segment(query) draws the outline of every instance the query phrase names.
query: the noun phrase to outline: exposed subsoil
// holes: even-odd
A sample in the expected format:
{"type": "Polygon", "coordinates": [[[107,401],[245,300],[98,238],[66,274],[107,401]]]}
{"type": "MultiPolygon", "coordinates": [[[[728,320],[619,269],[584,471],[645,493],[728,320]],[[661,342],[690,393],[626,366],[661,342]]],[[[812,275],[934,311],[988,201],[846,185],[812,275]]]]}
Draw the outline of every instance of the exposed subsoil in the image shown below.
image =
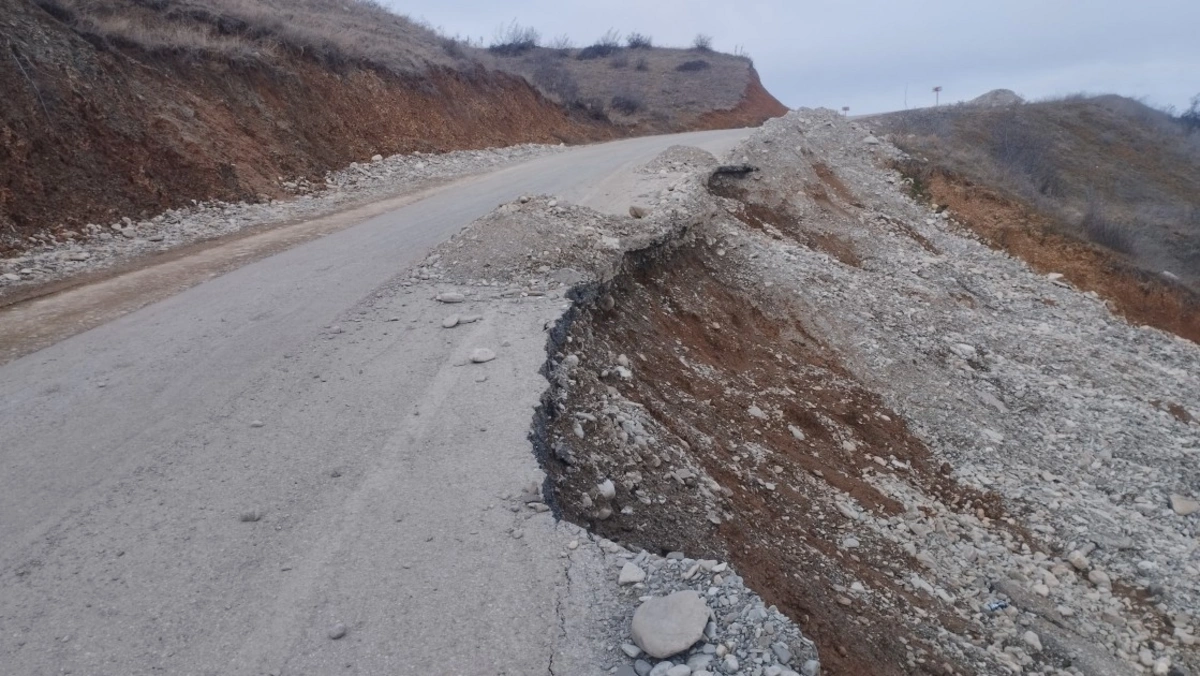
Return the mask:
{"type": "MultiPolygon", "coordinates": [[[[0,1],[0,85],[6,97],[0,108],[0,256],[22,250],[32,233],[47,231],[61,238],[89,222],[112,222],[123,216],[142,218],[198,200],[255,201],[284,196],[283,182],[303,178],[317,180],[326,172],[380,154],[447,151],[535,143],[580,143],[665,130],[652,126],[620,127],[555,104],[518,76],[482,69],[429,68],[422,74],[402,75],[361,64],[331,68],[296,54],[239,62],[166,51],[150,53],[77,33],[31,3],[18,0],[0,1]]],[[[754,78],[741,102],[732,110],[720,111],[674,131],[750,126],[787,111],[754,78]]]]}
{"type": "Polygon", "coordinates": [[[622,427],[604,417],[579,440],[573,417],[558,416],[546,436],[574,448],[546,459],[565,516],[619,542],[657,552],[684,551],[728,558],[769,603],[776,604],[819,645],[824,674],[968,674],[970,670],[925,643],[941,626],[962,634],[967,623],[932,595],[913,591],[901,584],[922,566],[894,542],[867,536],[848,549],[844,541],[854,529],[853,512],[840,510],[835,495],[845,495],[880,516],[899,514],[904,508],[865,478],[878,472],[902,478],[958,510],[991,520],[1005,517],[999,498],[959,486],[899,417],[842,366],[837,352],[815,340],[791,307],[755,294],[760,282],[733,268],[715,248],[699,242],[673,253],[644,253],[605,290],[613,309],[602,300],[583,311],[570,328],[564,348],[592,367],[573,371],[571,410],[604,410],[610,395],[630,400],[661,426],[661,436],[644,444],[620,440],[622,427]],[[616,508],[606,519],[590,508],[596,477],[593,470],[618,478],[616,508]],[[694,463],[717,484],[715,505],[707,505],[692,473],[678,470],[694,463]],[[618,361],[625,354],[636,377],[596,379],[593,368],[618,361]],[[876,592],[869,597],[849,591],[856,580],[876,592]],[[927,622],[921,627],[908,619],[914,610],[927,622]],[[586,458],[587,463],[565,463],[562,457],[586,458]]]}
{"type": "Polygon", "coordinates": [[[1147,273],[1113,253],[1091,244],[1056,233],[1049,219],[990,189],[976,185],[945,172],[936,172],[925,184],[934,203],[947,206],[963,223],[990,245],[1018,257],[1040,272],[1062,274],[1065,279],[1081,290],[1094,292],[1110,303],[1114,311],[1134,323],[1152,326],[1200,343],[1200,299],[1184,285],[1147,273]]]}
{"type": "Polygon", "coordinates": [[[740,101],[736,106],[728,110],[717,110],[706,113],[688,125],[687,130],[710,130],[756,126],[769,119],[784,115],[789,109],[765,89],[757,72],[751,67],[750,72],[750,80],[740,101]]]}

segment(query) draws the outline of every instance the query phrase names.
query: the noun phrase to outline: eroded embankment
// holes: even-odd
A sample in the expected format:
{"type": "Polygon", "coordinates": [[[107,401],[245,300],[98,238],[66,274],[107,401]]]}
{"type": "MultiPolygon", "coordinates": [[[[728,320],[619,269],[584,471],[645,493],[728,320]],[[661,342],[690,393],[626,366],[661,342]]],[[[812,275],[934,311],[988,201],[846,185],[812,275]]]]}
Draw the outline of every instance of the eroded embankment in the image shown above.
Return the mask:
{"type": "Polygon", "coordinates": [[[324,172],[373,157],[411,151],[434,152],[518,144],[573,142],[611,138],[618,134],[614,127],[575,115],[550,101],[519,77],[482,69],[435,68],[403,75],[358,63],[329,68],[304,55],[288,54],[237,61],[187,53],[148,53],[133,46],[90,41],[30,3],[8,1],[0,28],[0,87],[5,93],[0,119],[0,252],[44,228],[60,235],[90,221],[111,222],[122,216],[144,217],[197,200],[253,201],[285,194],[280,181],[300,177],[319,179],[324,172]]]}
{"type": "MultiPolygon", "coordinates": [[[[606,287],[582,290],[580,309],[573,310],[552,335],[551,379],[561,387],[548,394],[535,429],[557,508],[568,519],[633,548],[728,558],[756,591],[795,620],[818,645],[825,674],[952,673],[970,669],[928,642],[944,626],[961,633],[964,622],[952,610],[908,584],[923,565],[898,543],[859,532],[859,507],[882,518],[901,516],[905,507],[866,477],[882,474],[911,484],[974,520],[990,521],[1004,517],[998,498],[959,486],[894,412],[843,367],[837,354],[812,336],[788,303],[757,292],[763,288],[751,272],[732,268],[717,247],[707,244],[703,235],[690,235],[683,242],[630,253],[624,270],[606,287]],[[617,496],[606,500],[595,491],[598,480],[612,478],[617,496]]],[[[998,529],[995,535],[1019,547],[1022,537],[1015,529],[998,529]]]]}
{"type": "Polygon", "coordinates": [[[1017,200],[945,170],[935,170],[916,162],[906,162],[899,167],[911,181],[915,181],[934,204],[945,205],[959,221],[991,246],[1018,257],[1040,272],[1059,274],[1076,287],[1096,293],[1108,301],[1116,312],[1132,322],[1158,328],[1200,344],[1200,297],[1186,285],[1172,278],[1149,273],[1117,253],[1065,233],[1065,227],[1017,200]]]}

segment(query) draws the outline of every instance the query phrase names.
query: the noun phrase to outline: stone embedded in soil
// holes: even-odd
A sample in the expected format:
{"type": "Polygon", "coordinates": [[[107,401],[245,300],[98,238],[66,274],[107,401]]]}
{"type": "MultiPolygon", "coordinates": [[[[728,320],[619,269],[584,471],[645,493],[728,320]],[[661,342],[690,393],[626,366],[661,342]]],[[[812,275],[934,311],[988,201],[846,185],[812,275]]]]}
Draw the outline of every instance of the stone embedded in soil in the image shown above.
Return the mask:
{"type": "Polygon", "coordinates": [[[463,294],[455,292],[447,292],[436,295],[436,300],[442,303],[449,304],[455,304],[462,303],[466,300],[463,294]]]}
{"type": "MultiPolygon", "coordinates": [[[[635,584],[646,580],[646,572],[637,565],[631,562],[626,562],[619,574],[618,583],[622,585],[635,584]]],[[[635,654],[630,657],[636,657],[635,654]]]]}
{"type": "Polygon", "coordinates": [[[679,591],[664,597],[652,598],[637,608],[632,621],[631,634],[636,645],[653,657],[663,659],[685,651],[702,638],[710,613],[708,606],[698,593],[693,591],[679,591]]]}
{"type": "Polygon", "coordinates": [[[1200,501],[1182,495],[1174,494],[1170,496],[1171,507],[1179,516],[1188,516],[1200,512],[1200,501]]]}
{"type": "Polygon", "coordinates": [[[479,364],[490,362],[496,358],[496,353],[492,350],[485,348],[478,348],[473,350],[470,356],[470,360],[472,363],[479,364]]]}
{"type": "Polygon", "coordinates": [[[336,623],[328,629],[327,636],[332,640],[338,640],[346,636],[348,630],[345,624],[341,623],[336,623]]]}
{"type": "Polygon", "coordinates": [[[460,319],[458,315],[451,315],[443,320],[441,324],[442,327],[447,329],[457,327],[460,323],[460,319]]]}
{"type": "Polygon", "coordinates": [[[1102,589],[1111,590],[1112,588],[1112,584],[1110,576],[1106,573],[1100,570],[1092,570],[1088,575],[1088,580],[1097,587],[1102,589]]]}

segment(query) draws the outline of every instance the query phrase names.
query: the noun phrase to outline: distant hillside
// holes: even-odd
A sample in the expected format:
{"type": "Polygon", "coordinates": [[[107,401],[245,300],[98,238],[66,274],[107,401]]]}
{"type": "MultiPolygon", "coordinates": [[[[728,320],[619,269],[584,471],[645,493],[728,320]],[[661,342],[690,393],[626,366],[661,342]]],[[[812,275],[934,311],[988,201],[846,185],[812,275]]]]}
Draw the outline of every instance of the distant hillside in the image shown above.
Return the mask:
{"type": "Polygon", "coordinates": [[[655,47],[651,37],[635,33],[622,39],[612,31],[587,47],[575,48],[560,40],[558,47],[538,46],[527,29],[515,28],[511,40],[479,51],[479,58],[491,68],[519,74],[553,99],[569,107],[583,110],[625,126],[639,125],[662,131],[755,124],[787,113],[787,108],[764,89],[749,57],[714,52],[700,36],[701,45],[688,48],[655,47]]]}
{"type": "Polygon", "coordinates": [[[1200,289],[1200,136],[1182,119],[1121,96],[1078,97],[1026,104],[1004,95],[992,106],[962,105],[889,114],[871,121],[916,159],[901,168],[913,179],[916,191],[963,216],[981,235],[1046,270],[1064,273],[1076,284],[1094,290],[1129,309],[1139,306],[1164,316],[1195,311],[1196,291],[1200,289]]]}
{"type": "Polygon", "coordinates": [[[0,254],[22,248],[32,232],[62,233],[87,222],[146,215],[196,199],[253,200],[281,195],[281,178],[304,176],[319,180],[326,171],[379,154],[486,147],[526,142],[575,143],[657,131],[753,125],[784,110],[762,87],[747,60],[710,53],[698,59],[711,65],[689,74],[675,69],[674,56],[658,49],[646,53],[653,70],[639,70],[632,60],[627,87],[594,74],[604,62],[604,75],[618,72],[611,58],[588,65],[574,57],[565,59],[578,86],[574,97],[548,84],[531,53],[512,60],[453,40],[367,0],[0,0],[0,85],[6,95],[0,101],[0,254]]]}

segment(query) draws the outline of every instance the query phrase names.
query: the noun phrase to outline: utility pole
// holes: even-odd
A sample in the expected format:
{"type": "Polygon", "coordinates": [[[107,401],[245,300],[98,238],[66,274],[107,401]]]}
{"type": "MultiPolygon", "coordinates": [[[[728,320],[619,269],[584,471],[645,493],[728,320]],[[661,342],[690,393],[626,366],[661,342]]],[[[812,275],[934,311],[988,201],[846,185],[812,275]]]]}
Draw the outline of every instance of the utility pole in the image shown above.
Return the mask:
{"type": "Polygon", "coordinates": [[[844,116],[848,117],[848,114],[850,110],[850,106],[843,106],[842,109],[844,116]]]}
{"type": "Polygon", "coordinates": [[[935,93],[935,108],[940,104],[940,93],[943,89],[943,86],[935,86],[932,91],[935,93]]]}

